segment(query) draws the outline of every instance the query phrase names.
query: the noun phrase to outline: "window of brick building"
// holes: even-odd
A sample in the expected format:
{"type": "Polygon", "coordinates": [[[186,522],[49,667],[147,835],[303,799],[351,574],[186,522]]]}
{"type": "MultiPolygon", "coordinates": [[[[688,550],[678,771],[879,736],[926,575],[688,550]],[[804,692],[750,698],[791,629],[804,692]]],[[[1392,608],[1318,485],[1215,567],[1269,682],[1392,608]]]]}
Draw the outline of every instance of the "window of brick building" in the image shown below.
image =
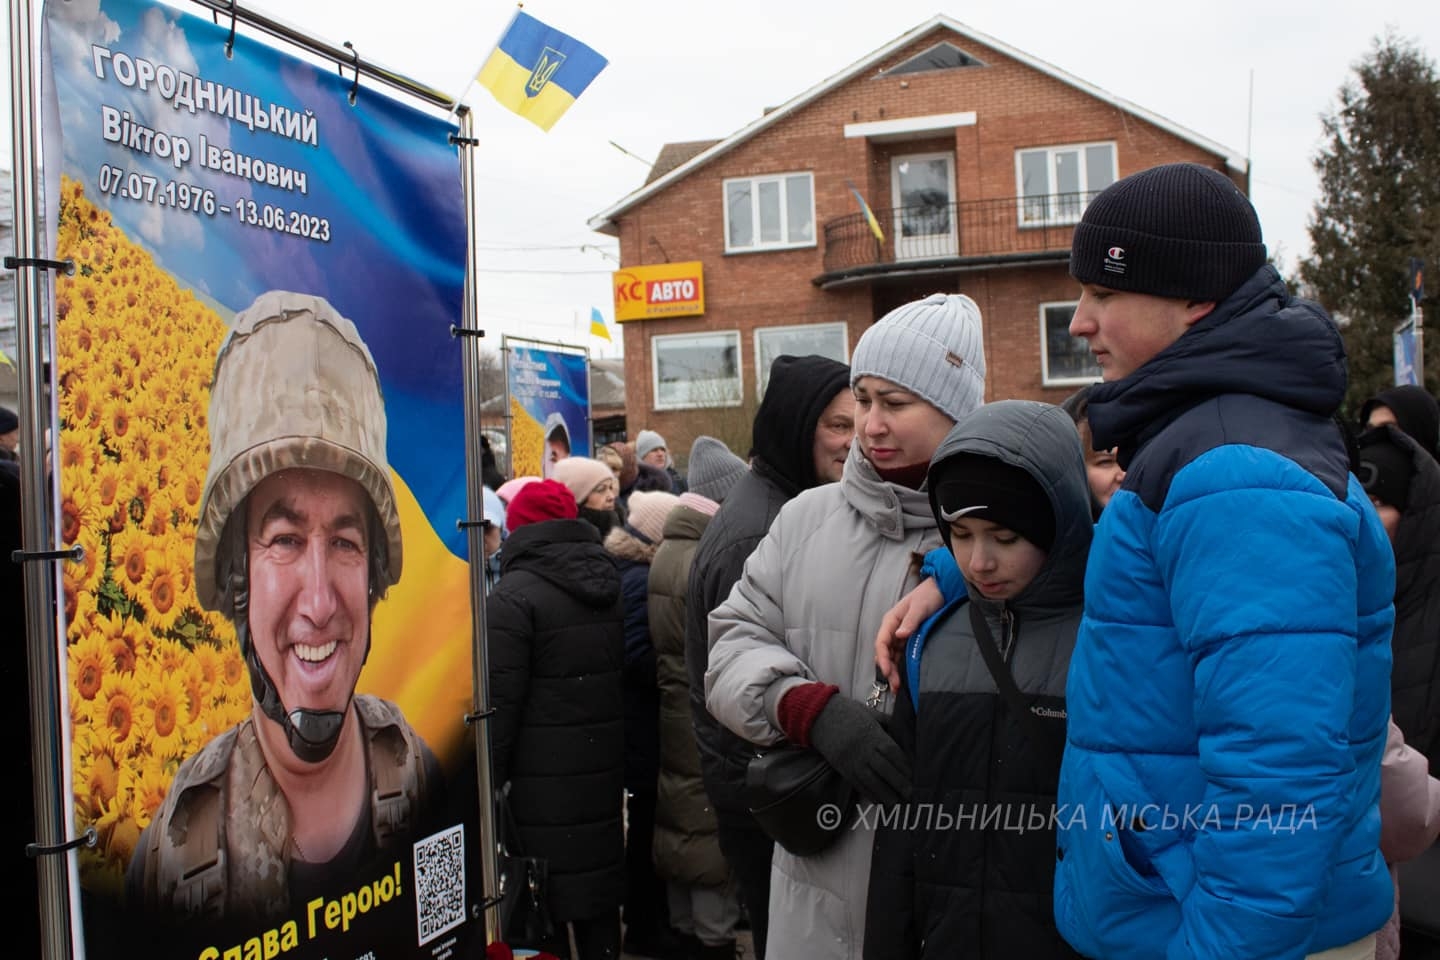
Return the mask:
{"type": "Polygon", "coordinates": [[[1091,143],[1020,150],[1016,151],[1017,191],[1021,227],[1077,223],[1091,198],[1116,180],[1116,156],[1114,143],[1091,143]]]}
{"type": "Polygon", "coordinates": [[[758,376],[757,392],[762,398],[767,385],[770,368],[776,357],[786,354],[801,356],[816,354],[844,363],[848,362],[846,325],[841,322],[758,328],[755,332],[755,353],[758,376]]]}
{"type": "Polygon", "coordinates": [[[812,175],[808,172],[726,180],[723,184],[726,246],[726,252],[730,253],[815,246],[816,238],[812,175]]]}
{"type": "Polygon", "coordinates": [[[1072,301],[1044,303],[1039,305],[1042,370],[1042,382],[1044,386],[1084,385],[1102,379],[1102,372],[1084,339],[1073,336],[1067,331],[1078,303],[1072,301]]]}
{"type": "Polygon", "coordinates": [[[651,338],[655,404],[656,410],[738,406],[742,392],[739,330],[655,336],[651,338]]]}
{"type": "Polygon", "coordinates": [[[884,72],[882,76],[902,75],[915,73],[968,67],[983,66],[983,62],[948,41],[943,41],[904,61],[900,64],[884,72]]]}

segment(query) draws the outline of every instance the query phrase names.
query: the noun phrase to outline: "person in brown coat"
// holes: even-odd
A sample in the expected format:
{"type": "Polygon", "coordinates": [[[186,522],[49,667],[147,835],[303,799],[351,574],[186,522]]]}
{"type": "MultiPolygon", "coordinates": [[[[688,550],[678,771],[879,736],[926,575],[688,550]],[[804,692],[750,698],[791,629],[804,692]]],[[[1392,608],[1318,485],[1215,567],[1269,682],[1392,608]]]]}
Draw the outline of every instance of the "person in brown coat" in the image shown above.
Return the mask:
{"type": "Polygon", "coordinates": [[[659,725],[660,747],[653,855],[657,875],[665,881],[671,927],[691,941],[693,958],[734,958],[739,909],[738,890],[719,845],[715,812],[705,791],[691,714],[685,643],[689,574],[700,537],[734,483],[749,470],[746,464],[716,438],[702,435],[695,440],[688,459],[690,488],[666,517],[663,539],[652,561],[648,580],[650,631],[655,650],[660,701],[659,725]]]}

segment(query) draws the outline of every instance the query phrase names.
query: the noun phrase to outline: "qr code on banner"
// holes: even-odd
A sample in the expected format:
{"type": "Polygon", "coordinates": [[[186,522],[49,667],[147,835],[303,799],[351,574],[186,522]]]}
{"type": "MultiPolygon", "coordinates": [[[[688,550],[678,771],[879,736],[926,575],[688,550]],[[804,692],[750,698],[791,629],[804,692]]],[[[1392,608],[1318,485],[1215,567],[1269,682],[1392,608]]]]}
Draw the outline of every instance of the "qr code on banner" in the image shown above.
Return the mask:
{"type": "Polygon", "coordinates": [[[460,824],[416,842],[414,846],[414,877],[418,943],[423,944],[464,922],[466,918],[466,892],[464,826],[460,824]]]}

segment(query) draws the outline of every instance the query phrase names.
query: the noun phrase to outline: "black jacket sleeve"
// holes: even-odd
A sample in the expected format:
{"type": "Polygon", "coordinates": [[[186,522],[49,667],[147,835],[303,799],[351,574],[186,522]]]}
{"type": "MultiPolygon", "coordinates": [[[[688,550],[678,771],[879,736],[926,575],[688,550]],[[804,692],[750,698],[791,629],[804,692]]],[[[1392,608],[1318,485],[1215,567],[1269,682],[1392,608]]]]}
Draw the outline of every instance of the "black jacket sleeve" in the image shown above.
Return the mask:
{"type": "Polygon", "coordinates": [[[490,734],[493,781],[497,789],[508,780],[511,760],[528,692],[532,649],[535,638],[535,623],[528,603],[519,591],[497,590],[487,598],[486,617],[490,703],[493,713],[487,725],[490,734]]]}
{"type": "Polygon", "coordinates": [[[647,689],[657,689],[656,655],[650,633],[648,613],[648,579],[649,565],[632,565],[622,571],[622,590],[624,609],[624,673],[628,684],[647,689]]]}

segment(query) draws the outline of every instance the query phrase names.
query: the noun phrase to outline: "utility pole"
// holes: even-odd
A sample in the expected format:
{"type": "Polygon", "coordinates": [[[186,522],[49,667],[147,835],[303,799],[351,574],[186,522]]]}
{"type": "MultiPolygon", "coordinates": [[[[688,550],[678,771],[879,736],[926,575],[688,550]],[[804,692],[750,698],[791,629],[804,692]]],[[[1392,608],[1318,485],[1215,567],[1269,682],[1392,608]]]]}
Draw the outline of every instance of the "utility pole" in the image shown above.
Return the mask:
{"type": "Polygon", "coordinates": [[[1416,383],[1423,388],[1425,383],[1424,374],[1423,330],[1423,315],[1420,302],[1424,295],[1424,282],[1423,275],[1424,263],[1422,259],[1412,257],[1409,264],[1410,270],[1410,295],[1412,307],[1411,322],[1414,333],[1415,353],[1414,363],[1416,383]]]}

